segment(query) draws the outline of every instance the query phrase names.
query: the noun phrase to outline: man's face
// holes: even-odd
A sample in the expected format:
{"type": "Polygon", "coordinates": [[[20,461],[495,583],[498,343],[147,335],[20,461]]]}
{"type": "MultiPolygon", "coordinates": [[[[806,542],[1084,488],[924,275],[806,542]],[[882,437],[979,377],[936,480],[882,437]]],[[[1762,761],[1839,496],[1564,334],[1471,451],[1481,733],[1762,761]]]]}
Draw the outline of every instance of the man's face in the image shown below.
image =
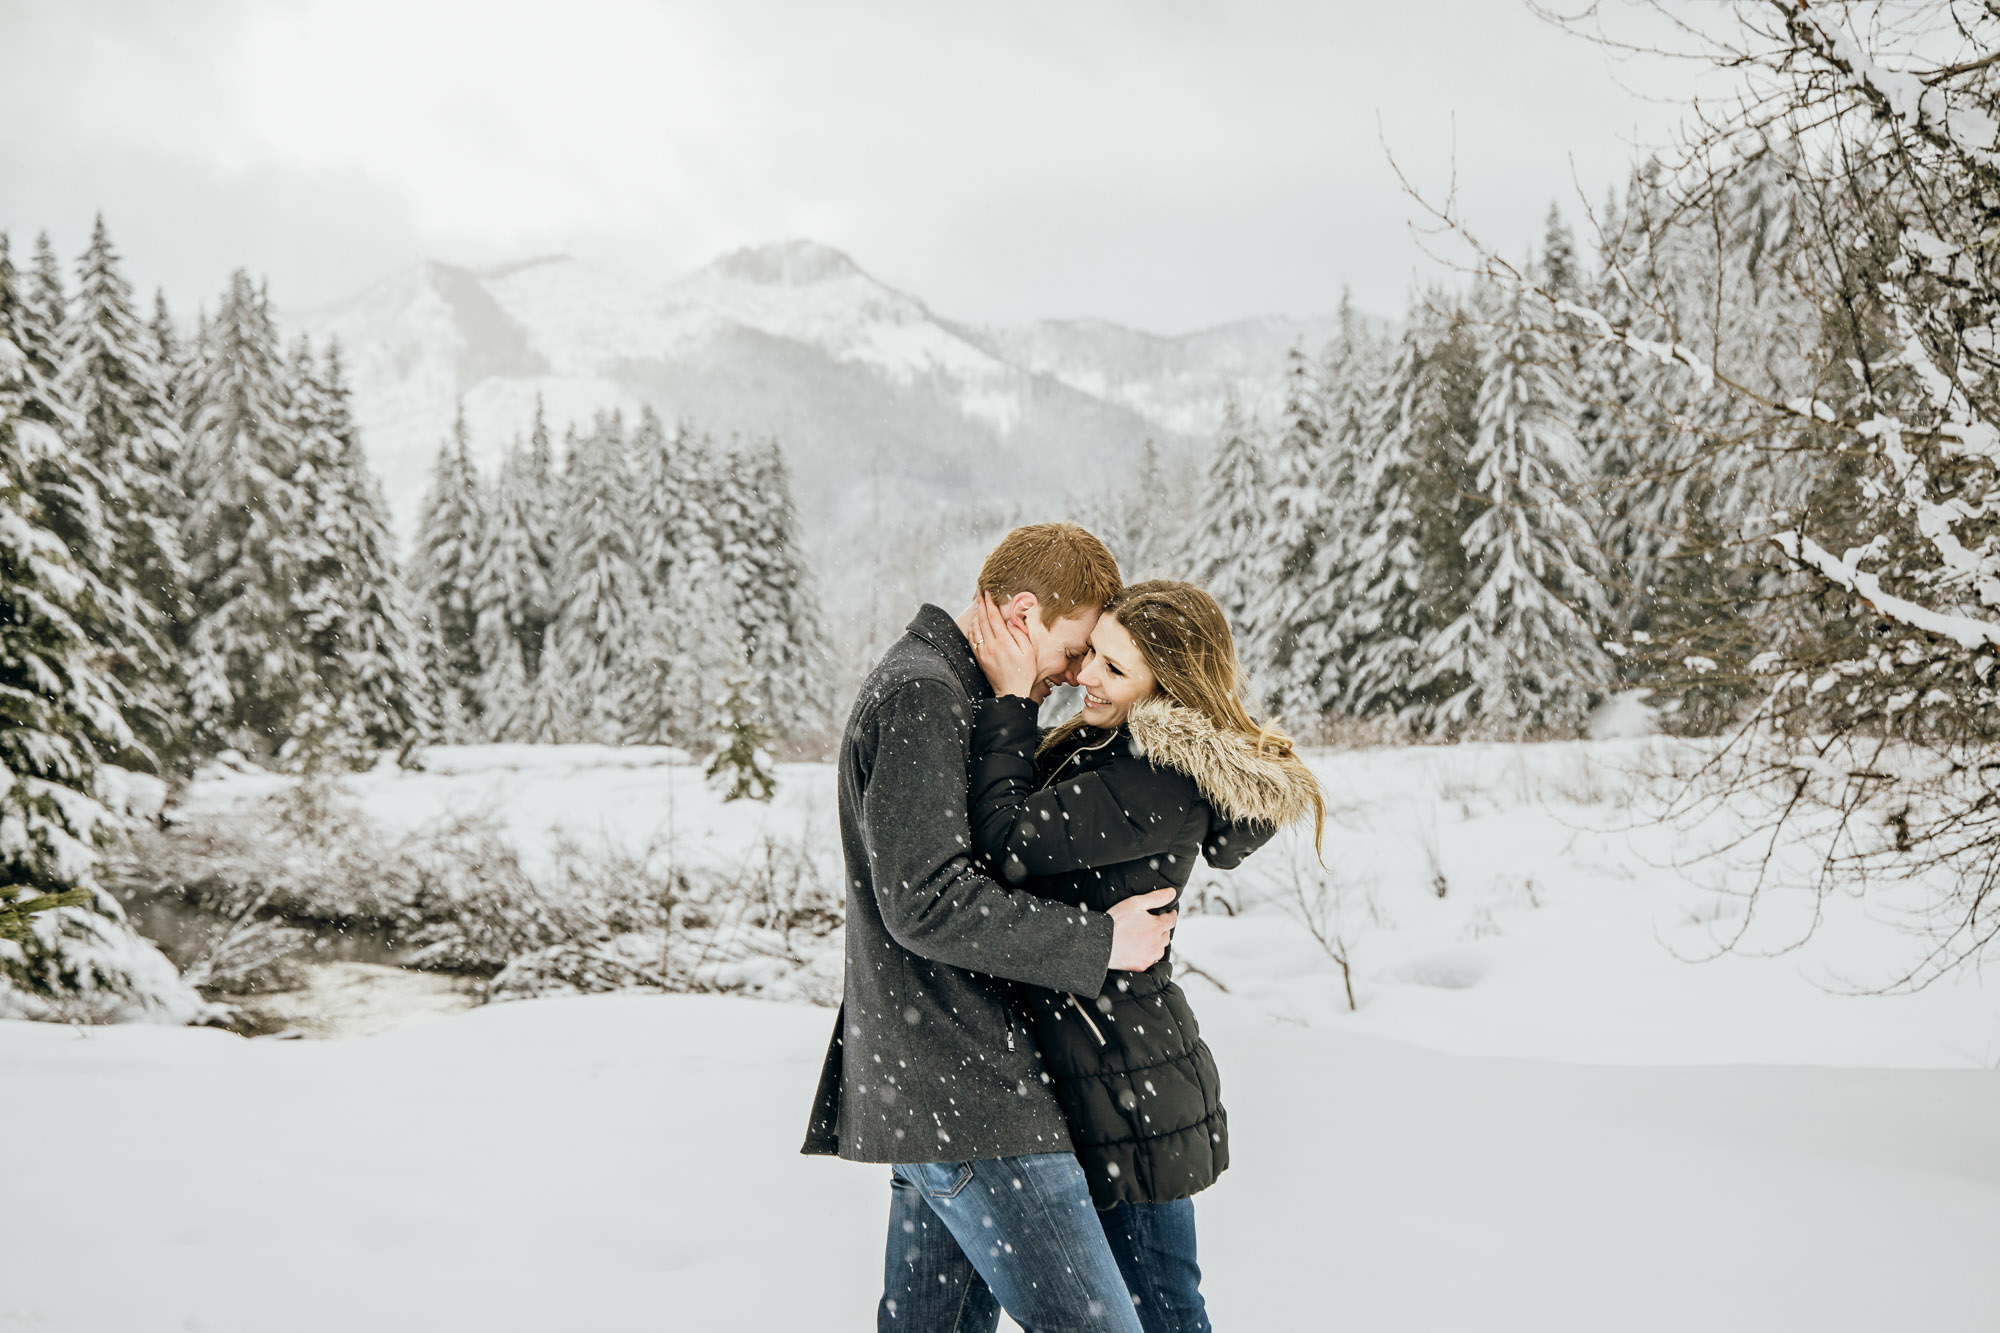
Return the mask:
{"type": "Polygon", "coordinates": [[[1021,617],[1036,653],[1036,670],[1041,683],[1040,694],[1057,684],[1074,684],[1088,651],[1089,640],[1100,613],[1099,607],[1091,607],[1044,626],[1033,599],[1029,597],[1021,617]]]}

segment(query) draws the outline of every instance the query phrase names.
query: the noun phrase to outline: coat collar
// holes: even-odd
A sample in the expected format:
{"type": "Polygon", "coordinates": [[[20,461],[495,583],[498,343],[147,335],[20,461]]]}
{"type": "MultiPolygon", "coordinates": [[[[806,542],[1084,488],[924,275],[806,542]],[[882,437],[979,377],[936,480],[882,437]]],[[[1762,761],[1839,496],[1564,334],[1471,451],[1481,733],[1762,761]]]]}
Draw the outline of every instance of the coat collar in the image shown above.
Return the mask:
{"type": "Polygon", "coordinates": [[[1126,725],[1134,751],[1156,764],[1177,770],[1193,778],[1207,801],[1228,820],[1284,826],[1306,818],[1317,810],[1317,788],[1311,772],[1288,748],[1281,754],[1260,748],[1253,737],[1237,731],[1223,731],[1199,712],[1158,696],[1137,703],[1130,711],[1126,725]]]}
{"type": "Polygon", "coordinates": [[[905,631],[929,644],[952,669],[971,699],[992,698],[992,689],[972,652],[970,644],[952,616],[934,604],[925,603],[905,631]]]}

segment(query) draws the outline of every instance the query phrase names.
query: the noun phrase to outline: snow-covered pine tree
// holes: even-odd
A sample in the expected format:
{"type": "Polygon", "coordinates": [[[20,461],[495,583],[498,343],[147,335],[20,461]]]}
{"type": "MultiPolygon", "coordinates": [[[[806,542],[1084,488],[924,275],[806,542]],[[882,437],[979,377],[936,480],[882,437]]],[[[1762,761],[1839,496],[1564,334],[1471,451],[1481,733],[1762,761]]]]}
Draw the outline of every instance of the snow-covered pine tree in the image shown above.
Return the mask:
{"type": "Polygon", "coordinates": [[[1387,391],[1381,346],[1366,330],[1344,291],[1340,308],[1340,332],[1327,350],[1322,380],[1324,452],[1320,479],[1323,534],[1294,598],[1285,636],[1293,643],[1278,688],[1281,710],[1296,719],[1322,717],[1343,711],[1354,647],[1342,637],[1354,590],[1357,536],[1370,515],[1360,504],[1360,484],[1379,443],[1379,400],[1387,391]]]}
{"type": "Polygon", "coordinates": [[[705,501],[700,443],[683,424],[669,434],[657,412],[649,405],[643,409],[631,441],[630,454],[634,486],[632,515],[634,556],[646,584],[649,601],[659,603],[682,565],[697,558],[711,522],[705,501]]]}
{"type": "Polygon", "coordinates": [[[747,798],[768,802],[774,797],[777,783],[765,745],[768,736],[757,720],[749,676],[739,672],[728,677],[714,714],[715,745],[704,775],[712,786],[723,793],[724,802],[747,798]]]}
{"type": "Polygon", "coordinates": [[[1297,642],[1296,617],[1309,590],[1309,583],[1322,546],[1328,541],[1333,504],[1325,488],[1329,455],[1324,393],[1319,370],[1301,348],[1294,348],[1288,356],[1285,398],[1281,418],[1267,458],[1270,492],[1255,574],[1260,594],[1248,617],[1258,633],[1246,646],[1251,678],[1269,681],[1273,693],[1262,702],[1275,709],[1283,710],[1297,642]]]}
{"type": "Polygon", "coordinates": [[[555,624],[562,678],[556,682],[568,695],[579,739],[611,744],[623,741],[642,659],[646,593],[633,550],[631,514],[632,481],[622,420],[616,413],[600,413],[588,435],[572,438],[565,469],[565,509],[560,530],[555,592],[560,610],[555,624]]]}
{"type": "MultiPolygon", "coordinates": [[[[1552,202],[1545,224],[1543,247],[1539,259],[1541,286],[1559,301],[1581,304],[1585,276],[1580,265],[1573,234],[1562,216],[1559,206],[1552,202]]],[[[1559,328],[1570,329],[1576,327],[1576,315],[1552,310],[1553,321],[1559,328]]]]}
{"type": "Polygon", "coordinates": [[[525,484],[532,498],[530,533],[532,548],[541,568],[542,600],[527,609],[521,628],[525,663],[530,680],[538,675],[542,645],[558,611],[555,601],[555,577],[562,492],[541,394],[537,394],[534,415],[529,437],[525,484]]]}
{"type": "MultiPolygon", "coordinates": [[[[152,348],[184,446],[192,418],[195,374],[207,347],[207,316],[199,311],[195,336],[184,341],[172,316],[163,290],[156,290],[154,314],[148,326],[152,339],[152,348]]],[[[185,526],[188,500],[185,490],[178,493],[180,523],[185,526]]]]}
{"type": "Polygon", "coordinates": [[[1463,316],[1441,292],[1413,303],[1397,353],[1384,379],[1371,432],[1377,442],[1357,490],[1358,528],[1348,607],[1339,631],[1350,653],[1344,707],[1358,717],[1391,717],[1420,730],[1429,704],[1435,701],[1437,685],[1419,689],[1425,646],[1466,604],[1468,569],[1461,537],[1471,518],[1474,479],[1467,460],[1477,429],[1476,407],[1481,379],[1479,347],[1463,316]]]}
{"type": "MultiPolygon", "coordinates": [[[[1246,417],[1233,392],[1225,400],[1222,423],[1206,469],[1197,529],[1190,558],[1191,577],[1209,591],[1226,615],[1241,653],[1259,638],[1250,612],[1262,592],[1253,572],[1264,562],[1260,544],[1265,536],[1265,522],[1270,500],[1264,462],[1265,447],[1258,431],[1246,417]]],[[[1267,682],[1252,680],[1251,690],[1260,697],[1267,693],[1267,682]]]]}
{"type": "Polygon", "coordinates": [[[191,413],[182,483],[191,503],[181,539],[188,564],[189,627],[184,646],[191,722],[203,748],[233,747],[272,755],[290,735],[292,719],[316,674],[316,662],[298,634],[294,598],[301,574],[299,538],[307,501],[297,485],[298,455],[286,378],[265,296],[240,269],[205,330],[201,358],[190,379],[191,413]]]}
{"type": "Polygon", "coordinates": [[[185,1023],[206,1008],[155,947],[132,931],[115,899],[95,882],[96,847],[115,828],[115,818],[102,802],[98,782],[99,755],[132,750],[136,743],[122,715],[119,686],[100,668],[104,651],[91,641],[79,611],[103,594],[90,573],[73,562],[62,541],[41,523],[32,471],[40,461],[63,454],[67,446],[50,425],[25,414],[40,377],[13,336],[19,322],[15,275],[0,236],[0,719],[0,764],[7,780],[0,787],[0,1017],[100,1021],[141,1012],[185,1023]]]}
{"type": "Polygon", "coordinates": [[[1470,603],[1426,645],[1431,664],[1417,681],[1463,681],[1433,714],[1436,726],[1454,730],[1476,720],[1508,734],[1575,733],[1608,686],[1611,666],[1595,630],[1606,609],[1591,523],[1579,509],[1577,484],[1584,466],[1573,431],[1575,399],[1563,376],[1564,356],[1546,331],[1548,310],[1531,310],[1519,290],[1506,297],[1484,296],[1495,315],[1483,362],[1477,409],[1478,431],[1468,460],[1484,508],[1464,531],[1463,546],[1474,573],[1470,603]]]}
{"type": "MultiPolygon", "coordinates": [[[[43,523],[61,540],[74,559],[102,581],[113,570],[114,550],[105,513],[107,482],[81,444],[81,424],[69,394],[76,378],[68,332],[67,299],[58,262],[46,232],[38,236],[31,270],[21,278],[12,311],[11,335],[25,357],[23,418],[48,428],[36,438],[52,443],[27,458],[43,523]]],[[[117,611],[110,604],[85,610],[91,621],[84,628],[94,636],[109,634],[117,611]]]]}
{"type": "Polygon", "coordinates": [[[635,690],[630,739],[637,743],[697,746],[709,739],[712,713],[707,696],[714,682],[743,669],[744,655],[737,624],[733,584],[724,576],[714,492],[719,468],[711,443],[683,422],[669,434],[648,409],[634,437],[634,467],[636,479],[635,546],[647,592],[647,612],[642,634],[644,670],[635,690]]]}
{"type": "Polygon", "coordinates": [[[544,609],[550,604],[551,592],[537,548],[535,529],[546,501],[537,487],[532,456],[518,439],[503,461],[486,509],[482,543],[473,576],[472,596],[477,656],[482,668],[474,688],[483,737],[491,742],[528,740],[533,700],[528,666],[530,649],[539,658],[544,609]]]}
{"type": "Polygon", "coordinates": [[[411,567],[411,589],[427,625],[429,687],[438,702],[440,736],[449,743],[476,739],[479,728],[475,683],[482,667],[477,653],[476,614],[472,599],[484,527],[484,499],[470,455],[468,434],[461,402],[450,434],[441,444],[420,517],[411,567]]]}
{"type": "MultiPolygon", "coordinates": [[[[1651,701],[1671,730],[1704,733],[1726,726],[1767,685],[1748,665],[1786,632],[1770,609],[1795,576],[1764,558],[1761,532],[1772,514],[1797,511],[1814,486],[1813,447],[1797,448],[1797,424],[1764,420],[1759,406],[1620,346],[1598,353],[1615,372],[1624,410],[1598,434],[1610,583],[1620,626],[1632,634],[1623,674],[1652,690],[1651,701]]],[[[1809,292],[1815,280],[1800,252],[1808,242],[1796,222],[1795,147],[1771,144],[1693,214],[1675,203],[1668,188],[1644,173],[1634,179],[1625,216],[1635,220],[1617,246],[1629,281],[1647,295],[1642,303],[1624,285],[1603,295],[1606,319],[1642,338],[1693,345],[1728,377],[1774,403],[1825,375],[1808,350],[1825,327],[1809,292]]]]}
{"type": "Polygon", "coordinates": [[[750,678],[751,698],[765,724],[779,737],[796,738],[825,730],[832,718],[831,681],[827,668],[823,632],[799,541],[798,523],[788,469],[775,439],[731,452],[721,472],[716,510],[724,569],[734,589],[736,617],[750,678]]]}
{"type": "MultiPolygon", "coordinates": [[[[50,393],[64,380],[69,351],[62,335],[67,324],[67,301],[60,266],[46,231],[37,236],[32,266],[19,285],[17,293],[21,319],[18,328],[30,341],[18,345],[32,370],[36,370],[41,392],[50,393]]],[[[22,410],[25,416],[38,410],[37,386],[30,381],[22,410]]],[[[40,403],[40,409],[60,414],[60,408],[40,403]]]]}
{"type": "Polygon", "coordinates": [[[574,674],[564,663],[558,622],[550,622],[544,629],[542,645],[537,657],[538,669],[530,684],[530,697],[524,741],[541,744],[563,744],[575,742],[581,738],[580,716],[583,712],[574,674]]]}
{"type": "Polygon", "coordinates": [[[306,503],[301,572],[295,598],[303,638],[318,667],[318,682],[325,701],[325,726],[312,740],[323,756],[363,766],[384,750],[399,750],[434,732],[433,696],[423,672],[412,600],[399,575],[386,503],[358,439],[337,346],[330,344],[317,365],[303,344],[294,369],[295,418],[300,439],[300,487],[306,503]]]}
{"type": "Polygon", "coordinates": [[[186,506],[176,479],[183,447],[177,412],[156,347],[157,334],[141,324],[101,216],[79,265],[79,286],[61,340],[67,349],[61,393],[76,412],[78,450],[96,480],[108,542],[103,566],[93,570],[112,598],[101,633],[112,654],[109,669],[128,694],[127,717],[144,751],[117,757],[129,767],[179,763],[184,745],[181,700],[184,688],[176,638],[187,615],[186,575],[179,530],[186,506]]]}
{"type": "Polygon", "coordinates": [[[182,359],[181,341],[172,317],[163,288],[156,288],[153,313],[147,325],[151,341],[151,351],[157,364],[161,369],[171,397],[175,372],[182,359]]]}

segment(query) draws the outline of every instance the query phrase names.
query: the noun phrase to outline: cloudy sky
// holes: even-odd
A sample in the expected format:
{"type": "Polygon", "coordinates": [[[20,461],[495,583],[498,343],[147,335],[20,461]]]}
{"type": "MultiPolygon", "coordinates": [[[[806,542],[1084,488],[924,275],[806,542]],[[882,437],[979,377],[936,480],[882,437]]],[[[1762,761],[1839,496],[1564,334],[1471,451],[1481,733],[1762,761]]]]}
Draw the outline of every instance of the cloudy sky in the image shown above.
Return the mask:
{"type": "Polygon", "coordinates": [[[955,4],[787,0],[432,3],[428,0],[0,0],[0,223],[20,249],[42,228],[71,256],[101,208],[135,278],[185,307],[210,296],[238,264],[268,275],[279,305],[317,306],[425,257],[478,265],[561,251],[645,275],[671,276],[736,247],[804,235],[844,248],[869,270],[954,317],[987,322],[1088,314],[1171,333],[1251,314],[1328,312],[1346,282],[1364,307],[1393,315],[1424,266],[1382,140],[1424,186],[1441,189],[1456,157],[1461,199],[1490,242],[1516,252],[1530,243],[1553,199],[1574,214],[1578,184],[1594,203],[1641,146],[1665,141],[1681,111],[1651,95],[1677,92],[1672,70],[1612,64],[1599,49],[1549,29],[1515,0],[1242,0],[955,4]]]}

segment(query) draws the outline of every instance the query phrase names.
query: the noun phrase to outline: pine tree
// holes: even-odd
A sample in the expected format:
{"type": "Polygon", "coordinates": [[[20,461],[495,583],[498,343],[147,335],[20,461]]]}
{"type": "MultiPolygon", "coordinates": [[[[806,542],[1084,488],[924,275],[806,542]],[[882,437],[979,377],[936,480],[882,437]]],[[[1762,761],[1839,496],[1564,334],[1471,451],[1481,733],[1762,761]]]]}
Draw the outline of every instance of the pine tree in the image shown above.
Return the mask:
{"type": "Polygon", "coordinates": [[[1514,734],[1578,730],[1608,684],[1609,664],[1594,629],[1606,609],[1591,525],[1578,508],[1577,486],[1584,464],[1573,432],[1574,396],[1562,379],[1560,350],[1532,322],[1525,298],[1517,291],[1505,300],[1485,354],[1477,409],[1479,429],[1469,459],[1484,508],[1465,531],[1463,545],[1475,574],[1472,601],[1427,647],[1433,659],[1425,678],[1455,676],[1466,683],[1437,709],[1436,721],[1454,729],[1476,718],[1514,734]]]}
{"type": "Polygon", "coordinates": [[[299,458],[289,391],[265,297],[239,269],[207,330],[200,362],[190,379],[191,417],[182,480],[191,502],[182,538],[188,565],[189,630],[184,648],[192,725],[205,748],[228,745],[271,754],[290,737],[292,718],[316,679],[316,662],[298,632],[296,610],[307,499],[298,487],[299,458]]]}
{"type": "MultiPolygon", "coordinates": [[[[1762,688],[1747,664],[1772,644],[1767,608],[1787,577],[1746,549],[1743,531],[1772,513],[1800,509],[1812,484],[1798,462],[1813,451],[1787,449],[1741,400],[1613,344],[1586,357],[1590,397],[1582,430],[1590,454],[1614,617],[1632,651],[1619,662],[1623,679],[1649,689],[1649,703],[1672,730],[1705,733],[1723,726],[1762,688]]],[[[1670,193],[1650,171],[1634,176],[1619,228],[1604,237],[1607,277],[1597,307],[1612,325],[1653,341],[1672,339],[1709,347],[1729,375],[1781,400],[1821,374],[1800,360],[1800,341],[1817,335],[1820,313],[1799,296],[1814,280],[1797,278],[1798,242],[1785,151],[1774,149],[1740,171],[1698,226],[1674,217],[1670,193]],[[1630,283],[1649,294],[1645,303],[1633,296],[1630,283]]]]}
{"type": "Polygon", "coordinates": [[[1476,407],[1480,381],[1478,348],[1461,316],[1447,312],[1442,297],[1414,306],[1378,398],[1371,434],[1377,442],[1358,486],[1358,524],[1346,611],[1339,632],[1350,653],[1343,705],[1350,715],[1394,718],[1419,729],[1437,690],[1417,686],[1426,666],[1423,651],[1437,631],[1464,609],[1468,572],[1461,537],[1471,518],[1468,498],[1475,488],[1467,457],[1477,429],[1476,407]]]}
{"type": "MultiPolygon", "coordinates": [[[[207,343],[207,320],[205,314],[199,317],[197,333],[192,341],[183,341],[173,320],[163,290],[156,290],[154,315],[149,325],[155,362],[160,368],[167,399],[173,410],[173,420],[179,428],[184,448],[187,429],[191,421],[194,375],[207,343]]],[[[180,505],[179,518],[185,523],[187,500],[184,492],[178,492],[176,497],[180,505]]]]}
{"type": "MultiPolygon", "coordinates": [[[[1544,289],[1559,301],[1581,304],[1584,277],[1577,254],[1573,235],[1562,217],[1559,207],[1552,203],[1545,222],[1544,242],[1539,261],[1539,273],[1544,289]]],[[[1574,327],[1574,316],[1557,311],[1553,313],[1557,323],[1565,327],[1574,327]]]]}
{"type": "Polygon", "coordinates": [[[552,597],[537,548],[535,530],[545,498],[535,488],[532,457],[519,443],[505,457],[486,509],[482,541],[473,577],[472,598],[477,656],[482,668],[474,689],[484,738],[493,742],[527,740],[532,708],[531,681],[528,668],[530,650],[539,658],[544,611],[552,597]]]}
{"type": "Polygon", "coordinates": [[[624,739],[642,655],[646,597],[632,545],[631,504],[632,486],[622,422],[616,414],[600,414],[590,434],[572,441],[565,471],[565,509],[559,533],[556,597],[560,608],[554,630],[579,739],[615,745],[624,739]]]}
{"type": "MultiPolygon", "coordinates": [[[[24,313],[23,330],[30,339],[19,347],[39,376],[40,384],[52,388],[63,380],[69,353],[61,335],[66,324],[67,301],[58,260],[46,231],[38,235],[32,267],[20,289],[20,305],[24,313]]],[[[32,388],[22,410],[27,414],[37,410],[32,388]]]]}
{"type": "Polygon", "coordinates": [[[462,403],[449,436],[441,445],[419,522],[411,574],[412,590],[430,629],[428,640],[430,686],[439,701],[439,733],[450,743],[473,739],[479,729],[475,684],[480,674],[473,592],[484,528],[483,497],[471,459],[462,403]]]}
{"type": "Polygon", "coordinates": [[[78,450],[95,483],[106,533],[104,544],[80,543],[80,559],[95,548],[103,561],[91,570],[111,593],[105,623],[94,630],[112,650],[111,670],[131,698],[128,714],[144,752],[120,757],[129,766],[176,762],[183,746],[179,702],[184,687],[175,638],[186,615],[186,565],[181,553],[179,528],[185,507],[175,476],[183,449],[177,414],[156,348],[156,335],[140,323],[101,217],[79,265],[79,288],[61,339],[67,350],[62,395],[76,409],[78,450]]]}
{"type": "Polygon", "coordinates": [[[1343,625],[1349,616],[1357,554],[1356,539],[1368,516],[1358,502],[1364,472],[1378,447],[1378,399],[1386,391],[1381,349],[1366,331],[1344,292],[1340,309],[1341,333],[1328,349],[1322,381],[1324,396],[1324,455],[1318,479],[1323,533],[1297,590],[1284,634],[1293,644],[1278,689],[1283,711],[1296,718],[1322,717],[1342,710],[1354,648],[1343,637],[1343,625]]]}
{"type": "MultiPolygon", "coordinates": [[[[1251,617],[1251,609],[1262,593],[1254,572],[1265,561],[1261,547],[1269,499],[1262,442],[1232,393],[1225,401],[1223,421],[1206,470],[1197,530],[1189,562],[1194,580],[1204,585],[1224,611],[1241,654],[1258,641],[1258,630],[1251,617]]],[[[1257,694],[1265,693],[1265,682],[1257,682],[1257,694]]]]}
{"type": "MultiPolygon", "coordinates": [[[[42,438],[46,446],[28,458],[42,521],[60,539],[75,560],[102,580],[114,566],[115,555],[106,513],[107,480],[81,445],[82,424],[70,395],[76,379],[73,350],[65,338],[69,328],[67,300],[57,259],[45,232],[38,237],[32,268],[21,282],[10,333],[27,361],[21,417],[48,428],[42,438]]],[[[115,610],[108,605],[91,612],[99,619],[85,628],[94,635],[107,632],[115,610]]]]}
{"type": "MultiPolygon", "coordinates": [[[[424,678],[411,600],[397,568],[387,507],[358,439],[337,348],[330,345],[317,366],[303,346],[293,374],[307,545],[294,602],[307,649],[315,662],[327,722],[314,742],[323,755],[365,765],[381,750],[400,750],[434,731],[431,695],[424,678]]],[[[312,723],[294,720],[294,735],[312,723]]]]}
{"type": "Polygon", "coordinates": [[[725,802],[746,798],[769,802],[775,794],[776,779],[764,746],[768,736],[756,721],[749,678],[741,673],[728,677],[715,714],[716,745],[704,773],[710,784],[723,793],[725,802]]]}
{"type": "Polygon", "coordinates": [[[714,681],[745,666],[732,582],[724,576],[714,492],[719,469],[710,443],[683,422],[669,435],[649,411],[642,419],[633,444],[636,477],[635,546],[646,591],[647,609],[643,632],[643,667],[633,701],[631,740],[642,743],[694,746],[706,739],[711,712],[704,697],[714,681]]]}
{"type": "Polygon", "coordinates": [[[562,495],[541,395],[537,394],[524,482],[532,501],[529,535],[540,570],[539,587],[543,590],[541,600],[528,609],[521,627],[526,668],[531,679],[538,676],[541,650],[547,628],[554,623],[558,608],[555,603],[555,583],[562,495]]]}
{"type": "Polygon", "coordinates": [[[582,740],[581,718],[585,701],[579,698],[575,674],[564,661],[558,623],[552,622],[545,629],[538,659],[540,666],[531,683],[525,741],[541,744],[568,744],[582,740]]]}
{"type": "Polygon", "coordinates": [[[1329,450],[1320,373],[1301,349],[1295,348],[1289,355],[1284,409],[1268,458],[1271,488],[1256,574],[1262,593],[1249,614],[1258,634],[1249,644],[1253,678],[1260,676],[1271,683],[1273,695],[1264,702],[1282,708],[1297,646],[1296,616],[1323,547],[1329,539],[1332,505],[1325,486],[1329,450]]]}
{"type": "Polygon", "coordinates": [[[130,751],[137,744],[122,714],[121,690],[101,666],[104,654],[84,628],[104,590],[42,522],[37,497],[40,466],[66,451],[53,426],[28,414],[46,380],[14,337],[24,320],[4,237],[0,235],[0,721],[0,927],[0,1017],[104,1020],[139,1011],[188,1022],[204,1007],[157,949],[132,931],[115,899],[94,882],[95,849],[116,824],[99,797],[97,770],[101,754],[130,751]]]}
{"type": "Polygon", "coordinates": [[[779,736],[797,737],[829,726],[832,710],[823,636],[799,545],[798,523],[787,468],[775,439],[731,453],[721,471],[715,508],[724,569],[733,587],[737,624],[750,677],[753,703],[768,726],[779,736]]]}

